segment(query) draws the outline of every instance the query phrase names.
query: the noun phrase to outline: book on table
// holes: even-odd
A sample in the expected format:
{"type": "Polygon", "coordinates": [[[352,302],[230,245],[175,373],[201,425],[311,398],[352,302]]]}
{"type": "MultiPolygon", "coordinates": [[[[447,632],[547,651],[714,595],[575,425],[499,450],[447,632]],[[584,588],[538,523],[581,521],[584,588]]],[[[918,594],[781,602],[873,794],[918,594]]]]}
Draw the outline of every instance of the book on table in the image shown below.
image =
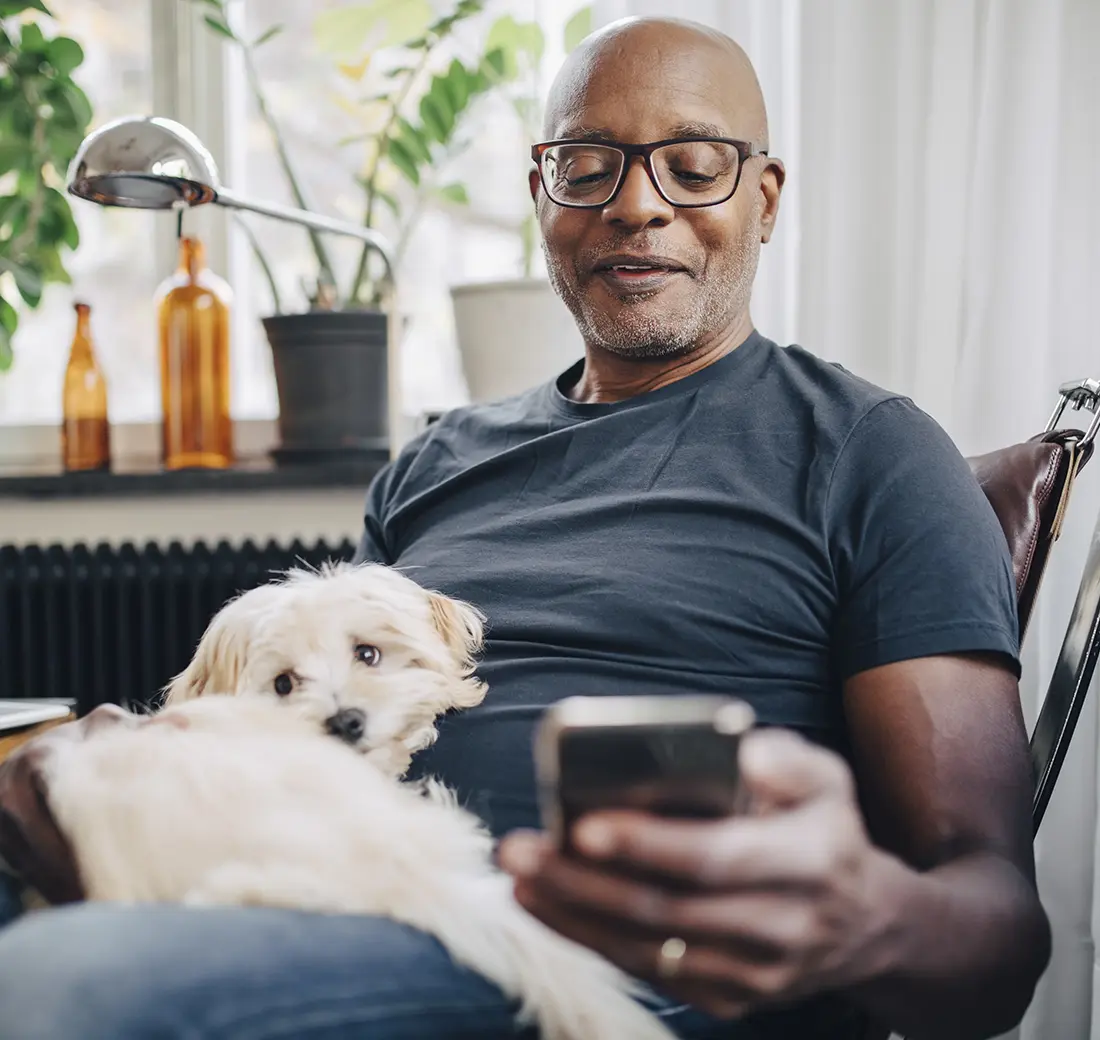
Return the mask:
{"type": "Polygon", "coordinates": [[[53,699],[0,699],[0,734],[25,728],[47,722],[64,719],[71,713],[74,705],[72,701],[53,699]]]}

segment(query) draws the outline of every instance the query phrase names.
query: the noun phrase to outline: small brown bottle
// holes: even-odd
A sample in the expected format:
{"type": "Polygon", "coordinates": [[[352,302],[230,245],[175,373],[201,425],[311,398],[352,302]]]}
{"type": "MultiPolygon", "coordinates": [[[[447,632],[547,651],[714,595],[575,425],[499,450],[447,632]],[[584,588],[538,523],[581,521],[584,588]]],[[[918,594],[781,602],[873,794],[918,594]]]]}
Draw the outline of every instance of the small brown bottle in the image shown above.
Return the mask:
{"type": "Polygon", "coordinates": [[[106,381],[96,358],[90,327],[90,306],[84,303],[75,303],[76,327],[64,379],[62,410],[62,464],[66,471],[108,470],[110,464],[110,432],[106,381]]]}
{"type": "Polygon", "coordinates": [[[163,419],[162,452],[164,468],[172,470],[188,468],[227,468],[233,463],[233,431],[230,410],[230,344],[229,337],[231,292],[227,284],[205,266],[205,251],[200,239],[181,236],[178,270],[159,286],[155,300],[158,320],[163,419]]]}

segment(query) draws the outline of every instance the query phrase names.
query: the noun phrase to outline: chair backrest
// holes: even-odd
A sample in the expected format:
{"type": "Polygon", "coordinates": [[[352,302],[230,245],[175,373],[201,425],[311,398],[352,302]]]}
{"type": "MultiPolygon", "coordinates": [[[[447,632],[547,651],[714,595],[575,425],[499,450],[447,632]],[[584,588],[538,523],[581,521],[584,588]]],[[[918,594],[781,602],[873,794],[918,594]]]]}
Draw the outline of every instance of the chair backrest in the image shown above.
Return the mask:
{"type": "Polygon", "coordinates": [[[1075,429],[1047,432],[1032,440],[969,459],[970,466],[997,515],[1011,550],[1015,578],[1021,641],[1025,633],[1053,543],[1057,540],[1074,479],[1092,453],[1092,441],[1081,448],[1084,435],[1075,429]]]}
{"type": "MultiPolygon", "coordinates": [[[[1026,631],[1051,548],[1059,536],[1074,481],[1091,456],[1100,423],[1100,381],[1090,379],[1067,384],[1059,389],[1059,402],[1045,432],[1032,440],[968,460],[998,517],[1010,548],[1015,574],[1021,642],[1026,631]],[[1055,428],[1067,405],[1094,413],[1088,432],[1055,428]]],[[[1034,775],[1033,826],[1037,832],[1055,784],[1100,655],[1100,525],[1099,521],[1067,631],[1031,740],[1034,775]]]]}

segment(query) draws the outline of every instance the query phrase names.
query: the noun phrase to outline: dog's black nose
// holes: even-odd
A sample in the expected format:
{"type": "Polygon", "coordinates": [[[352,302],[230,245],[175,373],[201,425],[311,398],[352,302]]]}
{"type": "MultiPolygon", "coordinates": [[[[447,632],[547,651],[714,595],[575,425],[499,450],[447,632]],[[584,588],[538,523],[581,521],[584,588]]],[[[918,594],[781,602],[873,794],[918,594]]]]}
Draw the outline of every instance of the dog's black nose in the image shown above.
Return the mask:
{"type": "Polygon", "coordinates": [[[350,744],[355,744],[361,739],[365,731],[366,717],[362,710],[354,708],[342,708],[326,720],[325,725],[328,732],[350,744]]]}

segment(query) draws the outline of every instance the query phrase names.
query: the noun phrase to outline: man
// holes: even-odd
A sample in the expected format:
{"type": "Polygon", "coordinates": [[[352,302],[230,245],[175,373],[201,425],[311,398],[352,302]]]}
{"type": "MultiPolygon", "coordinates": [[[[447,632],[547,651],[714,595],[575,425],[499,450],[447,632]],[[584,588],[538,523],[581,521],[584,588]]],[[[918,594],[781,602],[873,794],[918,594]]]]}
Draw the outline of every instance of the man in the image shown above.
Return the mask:
{"type": "MultiPolygon", "coordinates": [[[[775,228],[784,169],[768,152],[766,112],[745,55],[727,38],[678,21],[630,21],[596,34],[572,55],[555,83],[532,183],[553,283],[578,318],[587,358],[552,384],[498,405],[457,410],[424,434],[370,488],[361,556],[405,567],[425,584],[473,601],[489,614],[485,705],[451,719],[420,767],[450,781],[499,834],[536,825],[530,730],[544,705],[568,694],[719,692],[744,696],[767,728],[744,745],[743,774],[764,814],[725,822],[679,823],[617,813],[581,821],[576,837],[583,856],[566,862],[534,834],[511,834],[500,851],[523,903],[549,923],[659,986],[668,1023],[684,1037],[853,1039],[872,1018],[915,1038],[991,1036],[1018,1021],[1049,955],[1048,927],[1034,888],[1027,747],[1017,699],[1016,619],[1010,561],[995,518],[949,439],[915,407],[795,348],[781,349],[753,330],[748,305],[759,249],[775,228]]],[[[246,1036],[487,1038],[508,1035],[510,1008],[487,984],[456,969],[430,940],[388,922],[255,911],[122,910],[86,906],[20,922],[0,935],[0,1001],[6,1037],[246,1036]]]]}

